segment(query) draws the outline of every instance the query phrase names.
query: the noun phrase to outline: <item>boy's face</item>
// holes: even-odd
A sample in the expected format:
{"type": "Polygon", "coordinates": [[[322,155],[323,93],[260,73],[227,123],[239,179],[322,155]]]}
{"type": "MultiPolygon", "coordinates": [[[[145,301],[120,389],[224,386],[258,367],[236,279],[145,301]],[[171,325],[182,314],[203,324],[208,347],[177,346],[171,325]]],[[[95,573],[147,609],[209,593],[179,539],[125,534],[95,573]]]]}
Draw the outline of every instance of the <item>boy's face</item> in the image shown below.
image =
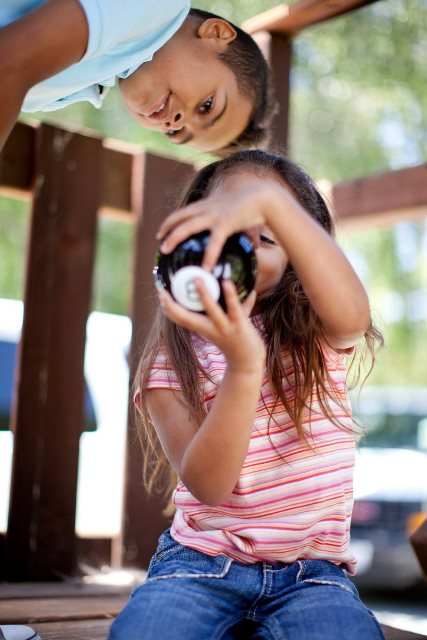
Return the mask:
{"type": "Polygon", "coordinates": [[[136,120],[144,127],[162,132],[175,144],[187,144],[201,151],[212,151],[222,148],[240,135],[248,124],[252,108],[250,100],[239,92],[235,75],[232,71],[218,56],[225,50],[227,34],[220,36],[230,25],[221,21],[208,20],[203,24],[220,22],[220,26],[210,24],[211,30],[207,26],[200,36],[194,36],[194,22],[191,32],[187,23],[158,51],[150,62],[144,64],[130,76],[120,82],[120,89],[127,108],[136,120]]]}

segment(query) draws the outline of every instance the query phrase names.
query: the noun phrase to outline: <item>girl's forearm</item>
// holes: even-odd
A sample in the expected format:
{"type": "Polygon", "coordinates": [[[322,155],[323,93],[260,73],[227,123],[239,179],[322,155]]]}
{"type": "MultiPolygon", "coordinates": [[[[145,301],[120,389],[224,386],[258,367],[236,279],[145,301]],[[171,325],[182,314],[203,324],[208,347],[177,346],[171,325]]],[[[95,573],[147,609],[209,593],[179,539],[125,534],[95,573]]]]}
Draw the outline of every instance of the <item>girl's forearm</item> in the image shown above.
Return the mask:
{"type": "Polygon", "coordinates": [[[314,309],[322,321],[326,333],[338,341],[333,346],[343,348],[353,345],[368,329],[370,322],[369,302],[364,288],[349,262],[335,242],[315,220],[311,218],[293,197],[287,197],[287,193],[280,188],[265,208],[267,223],[286,252],[290,262],[297,273],[314,309]]]}
{"type": "Polygon", "coordinates": [[[224,501],[232,492],[237,482],[247,452],[262,381],[262,367],[254,367],[254,372],[243,373],[227,370],[209,413],[191,441],[183,457],[179,474],[183,482],[196,498],[207,505],[216,506],[224,501]]]}

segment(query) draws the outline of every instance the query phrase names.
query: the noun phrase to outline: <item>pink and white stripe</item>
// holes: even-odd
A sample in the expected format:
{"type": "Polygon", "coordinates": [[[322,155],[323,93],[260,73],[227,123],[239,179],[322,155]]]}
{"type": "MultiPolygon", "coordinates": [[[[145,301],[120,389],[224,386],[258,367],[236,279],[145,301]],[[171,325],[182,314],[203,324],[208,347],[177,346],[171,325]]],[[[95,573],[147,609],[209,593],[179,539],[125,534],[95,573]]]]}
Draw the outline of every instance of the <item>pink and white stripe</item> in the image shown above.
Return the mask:
{"type": "MultiPolygon", "coordinates": [[[[350,523],[353,501],[353,473],[355,450],[355,439],[351,418],[337,402],[328,401],[335,416],[345,428],[336,426],[322,415],[315,402],[311,418],[307,417],[304,425],[311,434],[310,446],[299,439],[294,424],[281,404],[274,407],[276,397],[265,373],[248,451],[237,485],[227,500],[215,508],[202,504],[179,482],[173,497],[176,510],[171,530],[174,540],[210,555],[225,554],[238,561],[252,563],[260,560],[290,563],[298,559],[325,559],[344,566],[351,575],[355,572],[356,560],[349,547],[350,523]],[[268,417],[273,408],[274,421],[268,417]]],[[[214,381],[204,380],[205,405],[208,410],[215,397],[217,386],[221,381],[226,367],[225,359],[217,347],[194,336],[193,340],[200,362],[214,381]]],[[[346,383],[346,357],[321,344],[335,393],[350,414],[346,383]]],[[[165,353],[160,351],[151,372],[147,388],[180,388],[176,375],[169,365],[165,353]]],[[[292,367],[290,357],[284,354],[286,368],[292,367]]]]}

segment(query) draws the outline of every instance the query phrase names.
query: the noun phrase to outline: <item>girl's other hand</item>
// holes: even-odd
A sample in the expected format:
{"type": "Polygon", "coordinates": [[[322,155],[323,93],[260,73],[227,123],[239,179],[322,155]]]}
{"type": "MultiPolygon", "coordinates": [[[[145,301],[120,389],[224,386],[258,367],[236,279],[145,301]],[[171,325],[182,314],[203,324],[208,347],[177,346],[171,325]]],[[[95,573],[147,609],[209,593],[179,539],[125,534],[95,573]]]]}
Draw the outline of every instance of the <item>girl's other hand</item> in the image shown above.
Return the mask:
{"type": "Polygon", "coordinates": [[[245,181],[245,185],[226,191],[218,189],[213,191],[211,195],[174,212],[166,218],[160,227],[156,238],[163,241],[160,248],[163,253],[170,253],[180,243],[190,236],[202,231],[210,230],[210,238],[206,249],[202,266],[211,271],[216,264],[224,243],[229,236],[237,232],[246,232],[256,248],[258,244],[258,237],[257,228],[265,223],[265,217],[264,213],[266,198],[265,181],[256,180],[253,176],[251,181],[245,181]]]}
{"type": "Polygon", "coordinates": [[[265,348],[263,340],[249,319],[256,297],[254,290],[242,304],[239,300],[234,283],[228,280],[221,282],[227,309],[226,313],[210,295],[206,288],[200,280],[195,280],[195,286],[206,311],[206,315],[193,312],[186,309],[174,301],[171,295],[166,292],[160,292],[159,297],[164,314],[173,322],[199,335],[205,339],[217,345],[227,359],[228,370],[235,370],[241,373],[250,373],[259,372],[264,365],[265,355],[265,348]]]}

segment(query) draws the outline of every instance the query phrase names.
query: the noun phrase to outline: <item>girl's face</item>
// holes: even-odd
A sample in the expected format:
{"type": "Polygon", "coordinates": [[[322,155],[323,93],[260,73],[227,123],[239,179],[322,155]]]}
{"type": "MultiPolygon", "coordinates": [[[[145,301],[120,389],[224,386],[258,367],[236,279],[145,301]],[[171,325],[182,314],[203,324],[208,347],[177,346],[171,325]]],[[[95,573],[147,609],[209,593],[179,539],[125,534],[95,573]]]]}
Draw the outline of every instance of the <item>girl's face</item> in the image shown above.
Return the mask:
{"type": "Polygon", "coordinates": [[[255,286],[255,290],[258,296],[274,288],[279,282],[285,270],[288,263],[288,257],[270,229],[267,227],[262,227],[259,231],[259,245],[255,250],[257,261],[258,271],[255,286]]]}
{"type": "MultiPolygon", "coordinates": [[[[274,288],[279,282],[288,264],[288,257],[284,250],[278,242],[272,231],[267,227],[263,227],[259,229],[259,246],[255,249],[258,270],[255,285],[255,290],[258,296],[274,288]]],[[[229,174],[223,175],[217,185],[213,187],[212,192],[217,191],[221,191],[225,193],[244,188],[248,181],[253,185],[254,177],[254,171],[242,168],[243,169],[233,171],[229,174]]],[[[273,173],[270,177],[266,172],[262,177],[255,176],[259,179],[267,182],[272,181],[276,188],[278,183],[283,187],[283,181],[276,177],[273,173]]]]}

